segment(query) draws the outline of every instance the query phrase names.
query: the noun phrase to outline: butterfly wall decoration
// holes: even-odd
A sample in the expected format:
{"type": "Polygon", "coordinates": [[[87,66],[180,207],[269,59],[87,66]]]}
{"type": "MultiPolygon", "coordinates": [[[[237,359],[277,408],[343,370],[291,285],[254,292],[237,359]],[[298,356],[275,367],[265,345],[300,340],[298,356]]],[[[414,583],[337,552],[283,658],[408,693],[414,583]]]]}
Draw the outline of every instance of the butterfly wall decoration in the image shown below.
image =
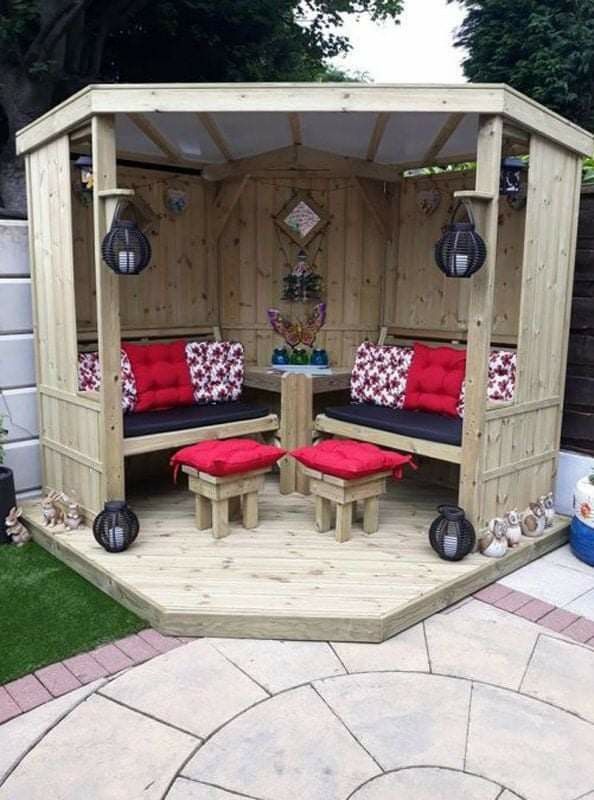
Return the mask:
{"type": "Polygon", "coordinates": [[[304,321],[300,320],[292,321],[283,316],[279,310],[274,308],[269,308],[267,311],[268,318],[274,331],[280,335],[291,348],[295,348],[301,345],[312,347],[315,341],[317,335],[324,324],[326,319],[326,303],[323,302],[316,305],[304,321]]]}

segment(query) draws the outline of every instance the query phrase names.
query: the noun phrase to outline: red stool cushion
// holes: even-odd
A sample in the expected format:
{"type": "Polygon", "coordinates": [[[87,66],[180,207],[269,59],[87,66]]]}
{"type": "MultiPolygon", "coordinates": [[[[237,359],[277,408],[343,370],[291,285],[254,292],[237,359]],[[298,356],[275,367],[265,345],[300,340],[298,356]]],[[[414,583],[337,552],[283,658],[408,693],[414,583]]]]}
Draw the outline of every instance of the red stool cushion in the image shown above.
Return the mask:
{"type": "Polygon", "coordinates": [[[449,347],[439,347],[433,348],[417,342],[414,346],[414,352],[408,375],[403,408],[436,413],[455,417],[459,414],[457,409],[466,366],[466,352],[449,347]]]}
{"type": "Polygon", "coordinates": [[[122,347],[129,358],[136,381],[137,397],[135,412],[173,408],[177,406],[186,406],[194,404],[193,388],[186,358],[186,343],[182,340],[170,343],[138,344],[123,343],[122,347]]]}
{"type": "Polygon", "coordinates": [[[207,440],[184,448],[175,453],[169,462],[174,468],[175,479],[181,465],[185,465],[214,476],[220,477],[260,469],[268,468],[278,461],[287,451],[273,446],[264,445],[256,441],[247,439],[207,440]]]}
{"type": "Polygon", "coordinates": [[[315,446],[305,447],[291,451],[290,455],[309,468],[347,480],[361,478],[381,471],[392,470],[395,478],[401,478],[403,465],[408,464],[414,467],[411,455],[405,455],[392,451],[384,450],[372,444],[349,440],[326,440],[315,446]]]}

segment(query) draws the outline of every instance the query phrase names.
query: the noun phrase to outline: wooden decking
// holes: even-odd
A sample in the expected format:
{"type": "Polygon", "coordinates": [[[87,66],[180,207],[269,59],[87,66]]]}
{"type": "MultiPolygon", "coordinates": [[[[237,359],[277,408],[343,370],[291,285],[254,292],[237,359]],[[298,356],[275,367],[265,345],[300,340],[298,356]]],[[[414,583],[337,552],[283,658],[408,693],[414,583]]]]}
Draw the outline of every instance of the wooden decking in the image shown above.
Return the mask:
{"type": "Polygon", "coordinates": [[[186,490],[161,489],[130,498],[140,518],[141,528],[138,540],[125,554],[109,555],[96,544],[88,527],[73,533],[51,533],[42,526],[38,506],[30,504],[25,513],[37,541],[107,593],[148,620],[160,630],[170,634],[379,642],[565,542],[568,520],[560,517],[543,538],[524,542],[500,561],[474,554],[455,564],[442,561],[432,552],[427,540],[427,528],[438,503],[452,500],[449,490],[409,480],[391,486],[380,507],[380,531],[367,535],[355,524],[351,541],[340,544],[334,541],[334,532],[316,533],[313,528],[313,498],[296,495],[280,496],[277,478],[269,478],[260,500],[260,527],[250,532],[235,525],[228,537],[215,541],[209,532],[198,532],[194,526],[193,496],[186,490]]]}

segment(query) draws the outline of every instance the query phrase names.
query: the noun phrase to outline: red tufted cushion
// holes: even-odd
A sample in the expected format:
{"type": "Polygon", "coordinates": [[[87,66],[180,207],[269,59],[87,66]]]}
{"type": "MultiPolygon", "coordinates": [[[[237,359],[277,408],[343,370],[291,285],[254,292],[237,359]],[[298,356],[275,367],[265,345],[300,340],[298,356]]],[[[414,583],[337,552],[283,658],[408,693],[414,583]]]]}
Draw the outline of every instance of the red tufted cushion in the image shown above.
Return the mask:
{"type": "Polygon", "coordinates": [[[465,373],[466,355],[465,351],[447,347],[432,348],[417,342],[414,345],[413,357],[408,374],[404,405],[404,409],[432,412],[456,417],[458,413],[457,408],[465,373]]]}
{"type": "Polygon", "coordinates": [[[186,343],[182,340],[173,343],[135,344],[126,343],[122,345],[131,363],[136,382],[137,393],[136,412],[164,409],[194,404],[193,390],[185,352],[186,343]]]}
{"type": "Polygon", "coordinates": [[[276,447],[261,444],[256,441],[248,439],[228,439],[222,440],[204,441],[180,450],[171,458],[170,463],[174,470],[175,479],[180,466],[185,465],[218,477],[270,467],[284,455],[286,451],[276,447]]]}
{"type": "Polygon", "coordinates": [[[394,477],[401,478],[402,465],[409,464],[414,467],[411,455],[403,455],[393,451],[386,451],[372,444],[348,440],[325,440],[315,446],[305,447],[291,451],[290,455],[306,466],[324,473],[348,480],[360,478],[389,469],[393,471],[394,477]]]}

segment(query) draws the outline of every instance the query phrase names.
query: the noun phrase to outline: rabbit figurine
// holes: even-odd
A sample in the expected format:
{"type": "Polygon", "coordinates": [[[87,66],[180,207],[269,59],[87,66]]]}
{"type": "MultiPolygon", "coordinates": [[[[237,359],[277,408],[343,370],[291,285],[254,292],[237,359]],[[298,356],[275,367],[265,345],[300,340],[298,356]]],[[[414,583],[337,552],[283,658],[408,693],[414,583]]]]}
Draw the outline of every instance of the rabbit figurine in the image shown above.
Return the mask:
{"type": "Polygon", "coordinates": [[[11,539],[12,543],[20,547],[31,539],[31,535],[25,526],[20,520],[22,513],[22,509],[14,507],[12,507],[7,518],[5,519],[6,531],[8,535],[11,539]]]}
{"type": "Polygon", "coordinates": [[[47,527],[55,527],[64,523],[64,514],[58,503],[60,495],[57,491],[50,491],[46,496],[42,498],[41,504],[44,521],[44,525],[47,527]]]}
{"type": "Polygon", "coordinates": [[[499,558],[506,554],[508,547],[507,535],[508,525],[504,518],[494,518],[489,523],[488,528],[488,532],[483,535],[479,541],[479,549],[482,554],[488,557],[499,558]]]}
{"type": "Polygon", "coordinates": [[[527,537],[534,538],[541,536],[544,531],[545,525],[545,512],[543,507],[538,503],[530,503],[528,507],[521,513],[521,524],[522,534],[527,537]]]}
{"type": "Polygon", "coordinates": [[[68,509],[64,521],[65,527],[72,531],[77,529],[81,525],[82,519],[78,503],[68,499],[68,509]]]}
{"type": "Polygon", "coordinates": [[[545,523],[545,528],[549,528],[552,527],[555,514],[553,495],[552,491],[540,497],[539,500],[540,505],[544,508],[545,523]]]}
{"type": "Polygon", "coordinates": [[[508,526],[506,535],[508,544],[510,548],[516,547],[520,541],[522,533],[520,522],[520,515],[517,509],[513,509],[505,514],[504,518],[508,526]]]}

